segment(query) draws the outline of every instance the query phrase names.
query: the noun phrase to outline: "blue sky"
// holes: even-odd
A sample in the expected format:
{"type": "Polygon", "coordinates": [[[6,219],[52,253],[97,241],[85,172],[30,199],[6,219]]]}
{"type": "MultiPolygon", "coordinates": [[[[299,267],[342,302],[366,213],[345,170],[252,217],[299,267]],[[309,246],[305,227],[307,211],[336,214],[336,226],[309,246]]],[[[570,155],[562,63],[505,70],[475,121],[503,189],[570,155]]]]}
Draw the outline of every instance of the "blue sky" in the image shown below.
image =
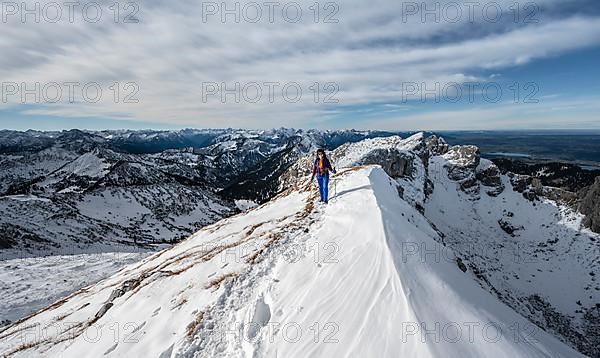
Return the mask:
{"type": "MultiPolygon", "coordinates": [[[[270,20],[265,11],[259,21],[251,21],[241,8],[251,2],[241,2],[238,22],[231,16],[221,19],[222,9],[208,8],[206,3],[184,0],[177,3],[159,0],[136,4],[138,8],[122,8],[118,14],[109,8],[114,2],[101,2],[103,17],[92,23],[77,8],[71,21],[66,15],[54,23],[43,17],[37,24],[32,17],[22,20],[19,9],[12,9],[1,24],[5,37],[0,41],[2,90],[0,105],[0,129],[67,129],[223,127],[262,128],[277,127],[387,129],[391,130],[516,129],[600,129],[600,3],[589,0],[565,2],[554,0],[532,2],[498,1],[477,3],[471,19],[463,2],[443,1],[410,2],[349,0],[337,3],[319,3],[318,17],[311,1],[281,2],[270,20]],[[304,14],[295,22],[281,14],[281,8],[293,3],[304,14]],[[81,87],[92,84],[103,92],[94,102],[82,96],[81,87]],[[495,20],[485,17],[482,8],[500,9],[502,16],[495,20]],[[238,91],[240,99],[236,101],[234,91],[222,97],[224,87],[235,90],[236,83],[247,91],[238,91]],[[28,90],[40,85],[38,101],[32,93],[23,98],[24,85],[28,90]],[[78,83],[70,102],[66,83],[78,83]],[[459,4],[462,16],[456,17],[451,4],[459,4]],[[435,13],[422,18],[423,4],[435,13]],[[292,96],[283,96],[282,87],[292,88],[292,96]],[[51,101],[56,85],[63,94],[51,101]],[[298,87],[303,95],[290,101],[298,87]],[[269,83],[276,89],[269,99],[269,83]],[[255,97],[257,88],[263,92],[261,97],[255,97]],[[42,94],[44,85],[51,92],[42,94]],[[133,11],[136,17],[125,17],[133,11]]],[[[236,5],[232,0],[226,4],[231,9],[236,5]]]]}

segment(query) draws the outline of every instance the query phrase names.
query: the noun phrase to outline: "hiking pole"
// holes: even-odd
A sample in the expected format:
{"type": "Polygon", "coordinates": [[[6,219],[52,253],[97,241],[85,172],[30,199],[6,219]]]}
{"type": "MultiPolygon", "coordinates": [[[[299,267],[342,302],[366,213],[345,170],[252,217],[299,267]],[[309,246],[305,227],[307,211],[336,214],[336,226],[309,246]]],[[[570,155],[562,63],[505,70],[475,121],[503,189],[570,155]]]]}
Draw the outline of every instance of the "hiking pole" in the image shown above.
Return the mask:
{"type": "Polygon", "coordinates": [[[333,179],[334,183],[334,195],[333,197],[335,198],[337,194],[337,174],[336,177],[335,175],[333,179]]]}

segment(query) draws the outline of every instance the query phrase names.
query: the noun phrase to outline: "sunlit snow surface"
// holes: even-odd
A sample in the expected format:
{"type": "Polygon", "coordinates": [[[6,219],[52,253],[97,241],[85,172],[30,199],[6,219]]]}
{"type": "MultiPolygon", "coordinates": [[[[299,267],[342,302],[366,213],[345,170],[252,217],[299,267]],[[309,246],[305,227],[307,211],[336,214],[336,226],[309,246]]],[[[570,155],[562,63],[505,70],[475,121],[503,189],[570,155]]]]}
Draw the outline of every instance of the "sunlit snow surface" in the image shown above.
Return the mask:
{"type": "Polygon", "coordinates": [[[226,219],[203,229],[189,239],[168,250],[157,253],[92,286],[80,291],[0,333],[0,355],[74,357],[91,356],[190,357],[573,357],[581,356],[553,337],[537,328],[485,290],[468,274],[462,272],[453,261],[426,254],[421,248],[435,248],[438,234],[421,214],[398,195],[397,184],[378,167],[372,166],[342,172],[338,177],[336,194],[326,206],[316,204],[316,190],[292,192],[246,213],[226,219]]]}
{"type": "Polygon", "coordinates": [[[18,258],[0,261],[0,319],[14,321],[52,303],[66,295],[81,288],[94,283],[113,274],[126,265],[136,262],[149,255],[148,253],[115,253],[106,253],[71,255],[64,255],[44,257],[18,258]]]}

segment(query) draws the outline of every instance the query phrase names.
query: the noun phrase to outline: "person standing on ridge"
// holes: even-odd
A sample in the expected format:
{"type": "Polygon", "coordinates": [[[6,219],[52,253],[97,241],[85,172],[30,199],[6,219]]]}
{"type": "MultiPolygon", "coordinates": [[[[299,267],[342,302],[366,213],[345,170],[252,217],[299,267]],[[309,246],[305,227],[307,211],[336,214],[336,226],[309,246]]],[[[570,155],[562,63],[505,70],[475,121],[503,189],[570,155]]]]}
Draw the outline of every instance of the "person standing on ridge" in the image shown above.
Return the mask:
{"type": "Polygon", "coordinates": [[[311,178],[311,182],[313,181],[316,174],[318,183],[321,202],[328,203],[328,195],[329,173],[330,171],[336,174],[336,170],[332,166],[330,162],[325,153],[324,149],[317,149],[317,157],[315,160],[313,168],[313,173],[311,178]]]}

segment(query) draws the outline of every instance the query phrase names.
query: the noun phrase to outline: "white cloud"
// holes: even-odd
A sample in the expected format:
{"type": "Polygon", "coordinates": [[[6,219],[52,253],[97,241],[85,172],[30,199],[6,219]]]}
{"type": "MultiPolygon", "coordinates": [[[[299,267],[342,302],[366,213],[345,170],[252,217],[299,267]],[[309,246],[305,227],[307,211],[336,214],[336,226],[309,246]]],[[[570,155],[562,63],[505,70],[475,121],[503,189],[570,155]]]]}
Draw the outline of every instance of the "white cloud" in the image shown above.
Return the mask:
{"type": "MultiPolygon", "coordinates": [[[[48,83],[76,81],[80,83],[99,82],[104,94],[100,103],[63,103],[35,105],[26,113],[78,117],[93,116],[194,126],[241,127],[289,126],[300,127],[323,123],[319,118],[337,106],[324,103],[324,84],[332,82],[340,86],[335,98],[344,106],[396,102],[402,98],[402,82],[439,83],[472,81],[478,69],[495,70],[562,53],[600,44],[600,19],[590,17],[546,18],[536,24],[517,24],[511,21],[483,24],[480,18],[474,27],[465,19],[458,23],[422,21],[416,16],[403,21],[401,2],[383,1],[346,1],[339,4],[338,23],[314,23],[309,8],[315,1],[299,1],[304,12],[303,21],[290,23],[276,16],[275,23],[221,22],[210,16],[208,23],[202,23],[202,5],[192,1],[139,3],[139,24],[113,23],[111,10],[105,7],[104,18],[98,23],[87,23],[76,15],[74,23],[36,23],[16,21],[1,24],[4,36],[0,40],[0,75],[4,82],[48,83]],[[226,83],[230,88],[237,82],[243,86],[252,82],[258,83],[266,96],[264,82],[298,83],[304,92],[299,103],[289,103],[276,94],[274,103],[264,100],[254,103],[242,100],[237,104],[230,95],[224,104],[216,95],[204,104],[202,84],[207,82],[226,83]],[[139,87],[138,104],[114,103],[109,87],[114,82],[135,82],[139,87]],[[320,84],[320,99],[314,103],[314,82],[320,84]]],[[[507,12],[514,1],[501,1],[501,5],[507,12]]],[[[548,1],[545,6],[551,8],[556,2],[548,1]]],[[[121,88],[120,103],[126,92],[121,88]]],[[[321,8],[321,17],[328,13],[321,8]]],[[[19,102],[14,100],[3,108],[19,102]]],[[[121,10],[121,17],[128,12],[121,10]]]]}

